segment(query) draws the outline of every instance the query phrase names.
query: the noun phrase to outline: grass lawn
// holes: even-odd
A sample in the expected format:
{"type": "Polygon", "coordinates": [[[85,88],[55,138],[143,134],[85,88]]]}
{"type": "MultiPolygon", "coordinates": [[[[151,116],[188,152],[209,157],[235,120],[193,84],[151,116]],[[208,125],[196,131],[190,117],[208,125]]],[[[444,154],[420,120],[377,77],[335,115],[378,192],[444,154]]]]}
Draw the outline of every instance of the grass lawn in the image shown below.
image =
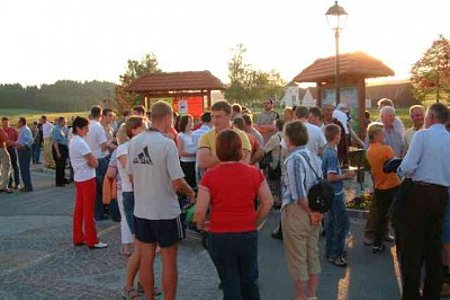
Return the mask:
{"type": "Polygon", "coordinates": [[[72,116],[82,116],[86,117],[89,112],[67,112],[63,113],[59,112],[53,112],[33,110],[28,109],[24,108],[22,109],[12,108],[0,108],[0,118],[6,116],[10,118],[12,124],[16,124],[19,117],[26,117],[28,124],[38,120],[42,115],[46,115],[49,121],[53,121],[57,118],[61,116],[65,117],[70,123],[72,116]]]}

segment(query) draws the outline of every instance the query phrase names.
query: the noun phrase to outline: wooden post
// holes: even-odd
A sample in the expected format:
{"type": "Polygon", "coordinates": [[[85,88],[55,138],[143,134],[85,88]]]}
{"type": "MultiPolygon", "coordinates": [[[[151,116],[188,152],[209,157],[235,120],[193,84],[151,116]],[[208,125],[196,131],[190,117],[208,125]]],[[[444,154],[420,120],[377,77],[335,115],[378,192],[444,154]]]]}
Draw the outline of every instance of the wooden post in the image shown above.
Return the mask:
{"type": "Polygon", "coordinates": [[[207,94],[206,93],[207,99],[207,110],[210,110],[212,105],[212,99],[211,90],[207,90],[206,92],[207,94]]]}
{"type": "Polygon", "coordinates": [[[318,107],[322,107],[321,88],[322,90],[322,82],[317,82],[316,84],[318,96],[317,102],[318,101],[317,105],[318,107]]]}
{"type": "Polygon", "coordinates": [[[359,78],[358,81],[358,104],[359,108],[358,113],[359,126],[359,130],[358,134],[361,139],[364,140],[365,138],[366,133],[366,129],[364,128],[365,114],[366,90],[365,79],[363,78],[359,78]]]}

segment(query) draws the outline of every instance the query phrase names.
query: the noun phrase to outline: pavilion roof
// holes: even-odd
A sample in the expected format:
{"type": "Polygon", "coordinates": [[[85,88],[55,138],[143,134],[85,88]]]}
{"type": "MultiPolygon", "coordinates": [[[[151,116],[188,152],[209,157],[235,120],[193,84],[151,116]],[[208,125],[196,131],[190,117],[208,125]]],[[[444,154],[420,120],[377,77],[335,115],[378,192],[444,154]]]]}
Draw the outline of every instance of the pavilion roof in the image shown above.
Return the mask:
{"type": "Polygon", "coordinates": [[[222,90],[225,88],[223,83],[218,78],[214,76],[208,71],[194,71],[180,72],[162,73],[148,74],[134,80],[126,90],[139,93],[146,93],[144,92],[153,93],[158,92],[181,91],[204,90],[222,90]]]}
{"type": "MultiPolygon", "coordinates": [[[[363,52],[354,52],[340,55],[340,75],[354,75],[366,78],[372,78],[390,76],[395,75],[394,71],[388,67],[381,61],[370,56],[363,52]]],[[[318,59],[312,64],[305,69],[293,79],[296,82],[316,82],[325,81],[329,79],[334,79],[335,73],[335,64],[336,58],[333,56],[326,58],[318,59]]]]}

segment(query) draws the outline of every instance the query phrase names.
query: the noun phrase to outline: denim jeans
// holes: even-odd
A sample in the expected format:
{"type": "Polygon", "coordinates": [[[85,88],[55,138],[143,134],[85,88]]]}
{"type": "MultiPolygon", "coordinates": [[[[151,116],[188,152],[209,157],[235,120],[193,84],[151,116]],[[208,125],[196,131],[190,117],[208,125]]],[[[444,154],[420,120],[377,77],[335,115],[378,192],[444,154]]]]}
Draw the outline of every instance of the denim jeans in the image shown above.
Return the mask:
{"type": "Polygon", "coordinates": [[[32,162],[36,164],[37,163],[39,163],[40,159],[41,150],[41,146],[37,143],[34,143],[32,146],[32,162]]]}
{"type": "Polygon", "coordinates": [[[336,258],[344,254],[345,240],[348,233],[350,224],[349,222],[349,218],[346,211],[344,200],[344,193],[336,195],[334,200],[330,209],[327,213],[326,220],[326,257],[336,258]]]}
{"type": "Polygon", "coordinates": [[[13,181],[15,186],[19,186],[20,185],[18,159],[17,155],[16,148],[12,147],[8,147],[7,150],[9,154],[12,168],[12,170],[9,181],[9,187],[12,187],[13,185],[13,181]],[[14,182],[13,180],[14,178],[14,182]]]}
{"type": "Polygon", "coordinates": [[[98,159],[98,166],[96,169],[96,189],[95,212],[95,219],[97,220],[101,220],[105,218],[106,208],[105,210],[105,206],[103,203],[103,181],[105,176],[109,161],[107,158],[102,158],[98,159]]]}
{"type": "Polygon", "coordinates": [[[134,192],[124,192],[122,193],[123,197],[123,202],[125,218],[131,233],[134,235],[135,233],[134,212],[134,202],[135,204],[134,196],[134,192]]]}
{"type": "Polygon", "coordinates": [[[207,241],[209,253],[217,270],[222,284],[224,296],[223,300],[253,300],[260,299],[259,291],[257,283],[258,274],[257,253],[257,231],[252,232],[230,233],[210,233],[207,241]]]}
{"type": "Polygon", "coordinates": [[[30,169],[31,157],[31,149],[30,147],[26,147],[25,149],[18,150],[18,156],[20,168],[20,171],[24,185],[25,190],[31,191],[33,189],[31,181],[30,169]]]}

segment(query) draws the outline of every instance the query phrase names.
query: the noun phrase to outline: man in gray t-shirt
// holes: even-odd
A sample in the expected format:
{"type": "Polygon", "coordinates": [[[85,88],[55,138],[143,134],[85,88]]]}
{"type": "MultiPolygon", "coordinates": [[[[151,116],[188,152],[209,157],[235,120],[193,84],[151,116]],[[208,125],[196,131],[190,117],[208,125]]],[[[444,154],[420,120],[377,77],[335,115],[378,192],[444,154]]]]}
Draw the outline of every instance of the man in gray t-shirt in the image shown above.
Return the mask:
{"type": "Polygon", "coordinates": [[[180,165],[177,149],[173,141],[163,136],[171,129],[172,119],[172,108],[164,102],[158,102],[152,106],[152,127],[133,138],[130,142],[128,152],[128,164],[127,171],[133,181],[135,204],[134,210],[135,224],[135,233],[137,245],[142,254],[140,273],[140,277],[147,299],[154,299],[154,288],[151,278],[153,278],[153,263],[157,244],[161,247],[163,259],[163,272],[171,275],[163,277],[164,295],[166,299],[175,299],[176,293],[177,270],[176,265],[178,241],[184,238],[184,229],[180,220],[180,208],[176,192],[194,200],[195,196],[194,192],[184,179],[184,175],[180,165]]]}
{"type": "Polygon", "coordinates": [[[263,101],[264,110],[259,116],[257,121],[257,125],[258,129],[261,133],[264,139],[264,144],[260,146],[264,146],[272,135],[276,133],[276,129],[275,122],[279,118],[279,114],[273,110],[274,106],[274,99],[268,98],[263,101]]]}

